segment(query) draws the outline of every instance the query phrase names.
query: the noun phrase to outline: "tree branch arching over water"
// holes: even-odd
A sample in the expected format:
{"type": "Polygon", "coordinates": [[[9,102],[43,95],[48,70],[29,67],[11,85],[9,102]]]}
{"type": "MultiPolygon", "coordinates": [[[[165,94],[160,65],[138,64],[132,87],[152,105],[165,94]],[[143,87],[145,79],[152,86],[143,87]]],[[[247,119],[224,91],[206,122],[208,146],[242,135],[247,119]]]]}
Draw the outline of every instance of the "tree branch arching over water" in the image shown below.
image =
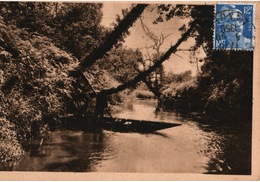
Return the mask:
{"type": "Polygon", "coordinates": [[[115,88],[112,88],[105,90],[107,94],[111,94],[119,92],[124,90],[133,86],[137,83],[141,81],[152,72],[156,70],[159,66],[161,66],[163,62],[167,60],[170,56],[171,54],[176,52],[178,47],[180,46],[182,42],[186,40],[190,35],[194,29],[195,25],[196,27],[197,22],[195,19],[190,25],[189,29],[186,31],[176,43],[174,46],[170,47],[166,53],[157,61],[156,60],[155,64],[148,69],[144,71],[139,74],[133,79],[129,81],[122,84],[115,88]]]}

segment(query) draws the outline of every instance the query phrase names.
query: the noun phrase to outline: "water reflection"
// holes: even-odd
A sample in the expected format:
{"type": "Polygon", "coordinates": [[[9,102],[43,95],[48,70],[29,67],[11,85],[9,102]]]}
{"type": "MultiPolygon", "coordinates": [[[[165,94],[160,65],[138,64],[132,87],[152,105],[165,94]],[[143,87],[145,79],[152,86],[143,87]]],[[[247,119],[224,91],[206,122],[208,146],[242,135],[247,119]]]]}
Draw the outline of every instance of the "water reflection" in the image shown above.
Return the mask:
{"type": "Polygon", "coordinates": [[[48,139],[44,141],[44,145],[38,149],[34,149],[12,170],[21,171],[61,171],[84,172],[96,171],[105,172],[147,172],[192,173],[229,174],[250,174],[251,168],[251,128],[219,124],[213,124],[197,113],[192,113],[188,115],[172,112],[155,112],[156,101],[152,100],[137,100],[130,103],[125,109],[113,116],[124,118],[166,122],[179,125],[176,127],[172,127],[147,133],[127,132],[117,132],[109,130],[103,130],[95,132],[71,131],[66,130],[51,132],[48,139]]]}
{"type": "MultiPolygon", "coordinates": [[[[179,123],[183,124],[182,130],[188,130],[194,134],[189,134],[194,137],[195,140],[190,140],[185,144],[189,145],[193,141],[200,143],[200,144],[193,148],[194,152],[198,153],[200,159],[205,158],[205,171],[202,173],[217,174],[251,174],[251,125],[245,126],[238,123],[234,125],[234,122],[227,121],[217,122],[211,121],[198,113],[192,113],[186,114],[175,112],[155,112],[154,106],[157,104],[153,101],[135,101],[134,106],[130,109],[118,114],[119,117],[127,116],[133,119],[141,117],[148,119],[179,123]],[[145,109],[145,113],[141,112],[145,109]]],[[[184,135],[185,131],[180,135],[183,137],[189,137],[184,135]]],[[[183,138],[177,137],[181,140],[183,138]]],[[[196,173],[196,170],[192,171],[196,173]]],[[[159,131],[158,133],[163,133],[159,131]]]]}
{"type": "Polygon", "coordinates": [[[108,154],[111,155],[109,151],[109,146],[107,145],[108,139],[104,135],[103,131],[91,133],[87,133],[82,131],[72,131],[65,130],[61,131],[50,132],[49,139],[44,142],[44,145],[39,148],[34,150],[32,149],[29,153],[18,165],[13,168],[13,170],[24,171],[64,171],[83,172],[94,171],[96,166],[100,160],[104,160],[108,154]]]}

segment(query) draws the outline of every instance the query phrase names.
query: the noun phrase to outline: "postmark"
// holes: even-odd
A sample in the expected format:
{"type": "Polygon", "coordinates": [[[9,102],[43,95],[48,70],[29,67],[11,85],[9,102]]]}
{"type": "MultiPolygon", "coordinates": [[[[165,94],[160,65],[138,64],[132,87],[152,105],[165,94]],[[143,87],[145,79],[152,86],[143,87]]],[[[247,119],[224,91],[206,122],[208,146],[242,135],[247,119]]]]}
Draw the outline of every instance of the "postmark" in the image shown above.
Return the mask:
{"type": "Polygon", "coordinates": [[[253,50],[254,41],[254,32],[253,28],[254,20],[254,4],[216,4],[215,7],[214,35],[214,49],[219,50],[253,50]]]}

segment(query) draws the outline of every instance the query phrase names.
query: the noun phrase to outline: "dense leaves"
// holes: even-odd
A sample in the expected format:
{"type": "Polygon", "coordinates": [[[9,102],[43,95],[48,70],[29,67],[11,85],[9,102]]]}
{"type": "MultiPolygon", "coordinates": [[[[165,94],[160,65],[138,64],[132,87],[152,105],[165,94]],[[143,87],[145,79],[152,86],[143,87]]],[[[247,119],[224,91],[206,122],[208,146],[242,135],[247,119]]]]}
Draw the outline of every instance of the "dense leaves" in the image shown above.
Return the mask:
{"type": "Polygon", "coordinates": [[[7,2],[5,3],[1,3],[1,14],[6,22],[10,24],[15,24],[19,28],[24,28],[31,32],[36,32],[51,38],[53,43],[54,43],[59,47],[71,53],[79,59],[85,56],[95,49],[107,32],[105,30],[100,24],[102,17],[102,11],[101,13],[102,4],[70,3],[52,2],[54,3],[38,2],[7,2]]]}
{"type": "Polygon", "coordinates": [[[242,112],[245,117],[251,117],[252,107],[252,88],[253,66],[252,60],[253,60],[253,52],[242,52],[232,51],[220,54],[214,51],[213,56],[210,60],[204,64],[202,68],[203,74],[198,78],[199,84],[199,89],[201,90],[205,89],[205,86],[208,86],[207,91],[209,92],[203,92],[205,98],[207,98],[205,108],[205,112],[219,113],[215,111],[225,112],[226,115],[238,115],[242,112]]]}
{"type": "MultiPolygon", "coordinates": [[[[40,122],[51,115],[53,119],[65,114],[67,101],[71,96],[71,78],[68,77],[68,70],[76,66],[78,61],[69,54],[55,47],[48,38],[17,28],[14,25],[8,26],[1,21],[0,29],[0,33],[6,45],[11,45],[20,53],[17,57],[3,47],[0,47],[1,63],[0,61],[1,73],[1,85],[0,100],[1,106],[0,117],[5,118],[16,126],[17,137],[20,142],[29,140],[31,123],[35,121],[40,122]]],[[[44,122],[52,122],[50,119],[44,122]]]]}
{"type": "Polygon", "coordinates": [[[21,145],[28,143],[31,138],[31,132],[32,123],[37,122],[40,128],[46,128],[46,125],[51,128],[60,122],[60,118],[64,117],[74,110],[77,105],[72,98],[76,92],[72,86],[73,80],[67,73],[78,65],[78,60],[71,55],[75,55],[79,57],[86,54],[91,51],[90,47],[95,49],[95,45],[101,39],[102,35],[97,33],[100,29],[101,13],[100,12],[101,5],[91,4],[84,4],[84,6],[77,4],[49,3],[20,3],[1,3],[0,30],[0,87],[1,85],[0,99],[1,111],[0,109],[1,126],[5,128],[9,128],[9,124],[13,127],[1,136],[1,147],[13,145],[11,148],[1,148],[0,158],[3,163],[7,161],[11,164],[16,161],[18,156],[22,154],[22,149],[21,145]],[[89,47],[78,43],[83,43],[81,35],[84,37],[88,36],[88,40],[83,39],[87,43],[91,43],[89,47]],[[17,135],[8,141],[8,136],[13,136],[12,132],[17,135]],[[79,54],[72,50],[75,48],[82,51],[79,54]],[[58,46],[68,51],[66,52],[56,47],[58,46]],[[72,15],[78,17],[70,19],[68,18],[72,15]],[[85,49],[80,49],[81,45],[85,49]],[[70,33],[70,37],[66,36],[70,33]]]}

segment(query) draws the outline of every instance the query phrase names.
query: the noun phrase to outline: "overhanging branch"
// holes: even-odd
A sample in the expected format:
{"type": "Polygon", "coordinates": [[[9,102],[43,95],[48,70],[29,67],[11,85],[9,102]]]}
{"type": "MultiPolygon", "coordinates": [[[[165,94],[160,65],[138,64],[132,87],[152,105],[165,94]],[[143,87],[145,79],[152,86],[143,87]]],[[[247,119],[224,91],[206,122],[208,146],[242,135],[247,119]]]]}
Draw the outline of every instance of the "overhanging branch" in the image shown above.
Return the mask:
{"type": "Polygon", "coordinates": [[[111,94],[119,92],[128,88],[132,87],[137,83],[141,81],[151,73],[161,66],[163,62],[167,60],[170,56],[171,54],[176,52],[181,43],[187,39],[193,30],[197,23],[197,22],[195,19],[190,25],[190,27],[182,36],[176,43],[174,46],[170,47],[166,53],[157,61],[156,60],[155,64],[148,69],[137,75],[136,77],[129,81],[115,88],[106,89],[106,93],[109,94],[111,94]]]}

